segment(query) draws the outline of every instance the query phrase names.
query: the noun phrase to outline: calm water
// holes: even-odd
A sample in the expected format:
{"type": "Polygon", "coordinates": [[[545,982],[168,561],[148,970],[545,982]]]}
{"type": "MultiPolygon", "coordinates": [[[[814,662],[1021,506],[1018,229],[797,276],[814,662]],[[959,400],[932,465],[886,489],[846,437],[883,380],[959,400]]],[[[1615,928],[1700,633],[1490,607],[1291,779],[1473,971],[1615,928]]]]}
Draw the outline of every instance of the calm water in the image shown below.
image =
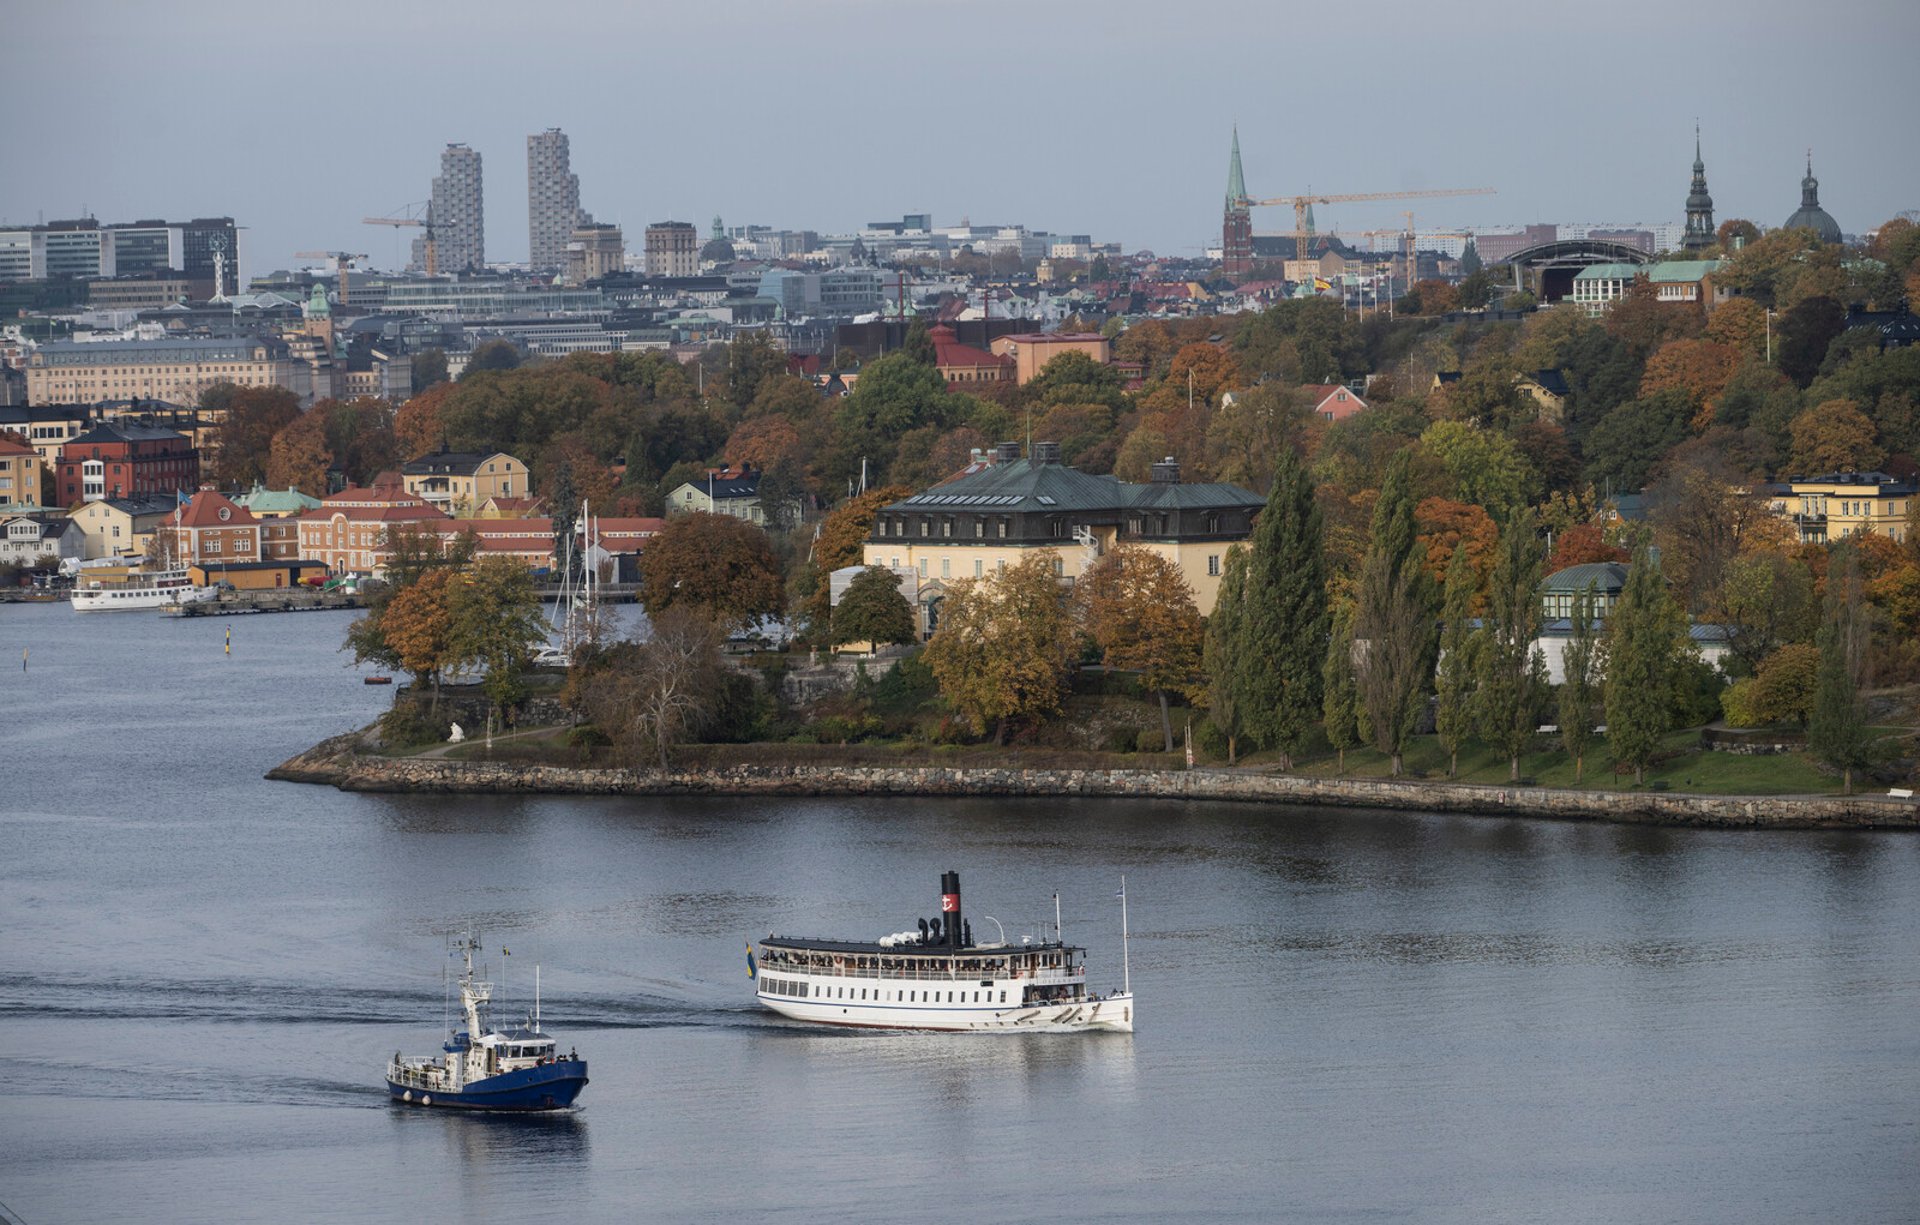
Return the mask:
{"type": "Polygon", "coordinates": [[[1920,838],[1879,834],[1742,834],[1174,803],[501,799],[358,796],[260,780],[261,771],[319,738],[365,722],[389,696],[343,666],[339,613],[234,618],[234,657],[220,653],[225,623],[0,607],[0,661],[32,647],[31,671],[0,674],[10,719],[0,845],[0,1200],[28,1222],[190,1220],[733,1220],[749,1212],[800,1220],[1915,1220],[1920,1204],[1920,838]],[[1035,930],[1062,893],[1068,936],[1091,946],[1096,988],[1118,984],[1117,877],[1129,879],[1140,1032],[1122,1035],[925,1036],[793,1029],[751,1008],[742,942],[766,931],[879,936],[934,911],[939,871],[960,870],[975,929],[1035,930]],[[590,1059],[592,1082],[577,1113],[547,1120],[467,1118],[387,1106],[379,1074],[391,1052],[433,1050],[442,1018],[443,933],[471,921],[506,958],[506,995],[527,1003],[539,961],[548,1026],[590,1059]]]}

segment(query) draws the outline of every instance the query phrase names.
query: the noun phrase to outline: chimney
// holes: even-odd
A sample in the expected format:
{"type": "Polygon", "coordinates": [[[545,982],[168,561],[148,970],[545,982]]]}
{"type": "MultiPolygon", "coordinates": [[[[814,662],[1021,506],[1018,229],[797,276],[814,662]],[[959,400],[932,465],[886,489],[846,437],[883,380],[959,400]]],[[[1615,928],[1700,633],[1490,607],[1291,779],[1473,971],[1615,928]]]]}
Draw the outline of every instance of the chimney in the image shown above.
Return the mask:
{"type": "Polygon", "coordinates": [[[1060,461],[1060,443],[1052,441],[1044,441],[1034,444],[1033,455],[1033,463],[1045,465],[1058,465],[1060,461]]]}
{"type": "Polygon", "coordinates": [[[1180,464],[1174,456],[1167,456],[1164,460],[1151,465],[1151,482],[1155,484],[1178,484],[1180,480],[1180,464]]]}
{"type": "Polygon", "coordinates": [[[997,444],[995,450],[995,462],[1000,463],[1007,463],[1012,462],[1020,458],[1020,445],[1017,441],[1003,442],[997,444]]]}

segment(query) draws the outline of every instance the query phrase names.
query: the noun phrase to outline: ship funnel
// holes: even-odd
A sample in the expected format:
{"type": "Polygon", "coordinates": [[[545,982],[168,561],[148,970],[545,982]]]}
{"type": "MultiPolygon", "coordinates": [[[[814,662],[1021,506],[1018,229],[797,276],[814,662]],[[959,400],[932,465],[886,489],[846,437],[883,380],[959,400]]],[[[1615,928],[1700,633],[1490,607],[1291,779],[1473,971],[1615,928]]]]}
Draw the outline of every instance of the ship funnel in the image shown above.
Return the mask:
{"type": "Polygon", "coordinates": [[[951,947],[962,947],[962,915],[960,886],[957,872],[949,871],[942,874],[941,882],[941,903],[944,943],[951,947]]]}

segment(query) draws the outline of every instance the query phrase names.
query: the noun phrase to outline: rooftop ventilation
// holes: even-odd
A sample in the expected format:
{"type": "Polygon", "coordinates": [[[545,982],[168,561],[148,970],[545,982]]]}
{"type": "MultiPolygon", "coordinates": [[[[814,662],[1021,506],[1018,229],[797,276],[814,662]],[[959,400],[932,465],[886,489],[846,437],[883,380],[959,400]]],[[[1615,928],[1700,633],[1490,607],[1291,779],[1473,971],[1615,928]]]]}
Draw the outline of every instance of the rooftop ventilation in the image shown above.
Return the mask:
{"type": "Polygon", "coordinates": [[[1180,464],[1174,456],[1167,456],[1164,460],[1151,465],[1150,474],[1151,482],[1157,484],[1178,484],[1180,480],[1180,464]]]}

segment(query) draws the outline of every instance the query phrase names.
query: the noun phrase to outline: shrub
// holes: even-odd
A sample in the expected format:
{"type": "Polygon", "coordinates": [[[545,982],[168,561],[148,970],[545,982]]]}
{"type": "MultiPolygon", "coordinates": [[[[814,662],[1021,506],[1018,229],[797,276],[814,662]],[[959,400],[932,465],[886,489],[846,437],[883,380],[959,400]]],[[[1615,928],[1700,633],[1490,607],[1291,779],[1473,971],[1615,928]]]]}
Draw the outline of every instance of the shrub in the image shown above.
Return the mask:
{"type": "Polygon", "coordinates": [[[1122,726],[1109,729],[1102,745],[1107,751],[1121,753],[1132,753],[1137,749],[1138,732],[1136,728],[1122,726]]]}
{"type": "Polygon", "coordinates": [[[386,746],[395,749],[409,749],[427,746],[446,740],[451,731],[452,717],[444,711],[432,712],[426,703],[411,699],[399,702],[379,718],[380,737],[386,746]]]}
{"type": "Polygon", "coordinates": [[[1135,750],[1144,753],[1160,753],[1165,751],[1165,738],[1161,730],[1157,728],[1146,728],[1138,730],[1135,740],[1135,750]]]}
{"type": "Polygon", "coordinates": [[[1195,728],[1195,739],[1196,751],[1210,759],[1224,760],[1228,753],[1227,735],[1209,718],[1198,721],[1195,728]]]}
{"type": "Polygon", "coordinates": [[[1762,723],[1794,722],[1805,728],[1814,702],[1819,659],[1819,649],[1811,644],[1799,643],[1782,646],[1762,661],[1756,675],[1755,712],[1762,723]]]}
{"type": "Polygon", "coordinates": [[[579,749],[584,752],[611,746],[611,740],[596,727],[589,725],[579,725],[570,729],[566,735],[565,742],[568,747],[579,749]]]}
{"type": "Polygon", "coordinates": [[[1760,726],[1763,722],[1758,712],[1757,701],[1758,682],[1751,678],[1737,681],[1722,692],[1720,699],[1725,721],[1730,728],[1751,728],[1760,726]]]}
{"type": "Polygon", "coordinates": [[[1726,678],[1715,666],[1696,655],[1689,655],[1681,663],[1674,678],[1674,727],[1695,727],[1711,721],[1721,714],[1720,694],[1726,686],[1726,678]]]}

